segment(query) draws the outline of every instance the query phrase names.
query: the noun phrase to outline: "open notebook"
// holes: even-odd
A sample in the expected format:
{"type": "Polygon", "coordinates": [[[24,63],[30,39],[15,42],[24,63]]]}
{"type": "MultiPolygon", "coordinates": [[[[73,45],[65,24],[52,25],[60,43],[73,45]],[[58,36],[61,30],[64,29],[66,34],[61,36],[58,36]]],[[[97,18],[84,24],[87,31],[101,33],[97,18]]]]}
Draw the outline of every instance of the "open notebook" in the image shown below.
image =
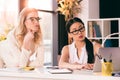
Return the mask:
{"type": "Polygon", "coordinates": [[[61,69],[57,66],[53,66],[49,67],[46,67],[49,73],[56,74],[67,74],[72,73],[72,70],[66,69],[61,69]]]}
{"type": "Polygon", "coordinates": [[[72,73],[72,70],[66,69],[52,69],[47,71],[53,74],[65,74],[72,73]]]}

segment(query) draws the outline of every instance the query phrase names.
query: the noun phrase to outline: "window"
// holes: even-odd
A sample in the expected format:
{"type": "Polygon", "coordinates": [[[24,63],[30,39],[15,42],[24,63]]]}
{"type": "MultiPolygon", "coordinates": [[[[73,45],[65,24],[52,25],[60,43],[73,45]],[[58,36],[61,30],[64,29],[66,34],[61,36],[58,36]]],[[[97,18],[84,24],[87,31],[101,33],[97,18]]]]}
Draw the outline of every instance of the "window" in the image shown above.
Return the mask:
{"type": "Polygon", "coordinates": [[[36,8],[40,10],[39,15],[42,19],[40,20],[40,24],[42,29],[43,35],[43,40],[45,47],[45,59],[44,57],[45,61],[45,65],[57,65],[57,58],[58,50],[57,46],[58,48],[57,35],[58,37],[57,32],[58,34],[57,28],[58,24],[57,26],[57,16],[58,15],[54,14],[55,6],[57,9],[57,2],[54,0],[47,0],[47,3],[46,0],[28,0],[28,7],[32,7],[36,8]]]}
{"type": "Polygon", "coordinates": [[[8,32],[11,28],[15,27],[16,24],[15,24],[17,20],[18,12],[18,0],[0,0],[0,34],[5,35],[6,36],[8,32]]]}

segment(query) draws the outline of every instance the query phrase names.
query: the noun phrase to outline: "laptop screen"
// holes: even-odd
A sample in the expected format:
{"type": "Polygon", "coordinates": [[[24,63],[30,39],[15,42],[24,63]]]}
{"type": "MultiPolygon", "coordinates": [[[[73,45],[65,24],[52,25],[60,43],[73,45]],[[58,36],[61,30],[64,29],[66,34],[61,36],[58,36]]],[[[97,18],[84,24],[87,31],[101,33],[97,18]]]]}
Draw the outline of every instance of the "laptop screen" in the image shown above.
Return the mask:
{"type": "MultiPolygon", "coordinates": [[[[100,48],[98,53],[103,57],[101,58],[105,58],[107,62],[108,61],[109,61],[111,57],[112,61],[113,67],[113,72],[117,72],[120,71],[120,48],[116,47],[108,47],[110,48],[106,47],[108,48],[103,47],[105,48],[100,48]]],[[[93,66],[93,72],[101,72],[101,62],[99,58],[98,57],[97,55],[95,58],[94,68],[93,66]]]]}

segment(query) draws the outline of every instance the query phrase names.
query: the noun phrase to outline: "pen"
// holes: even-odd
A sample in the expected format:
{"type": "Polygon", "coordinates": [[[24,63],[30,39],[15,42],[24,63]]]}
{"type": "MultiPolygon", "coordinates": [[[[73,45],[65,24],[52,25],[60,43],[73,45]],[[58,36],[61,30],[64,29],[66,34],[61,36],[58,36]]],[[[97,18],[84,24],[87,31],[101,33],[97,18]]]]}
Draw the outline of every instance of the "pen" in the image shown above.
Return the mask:
{"type": "Polygon", "coordinates": [[[107,62],[105,58],[102,60],[105,62],[107,62]]]}
{"type": "Polygon", "coordinates": [[[96,54],[96,55],[101,61],[102,57],[100,54],[96,54]]]}
{"type": "Polygon", "coordinates": [[[107,62],[105,58],[101,58],[103,57],[99,54],[96,54],[101,61],[102,62],[107,62]]]}
{"type": "Polygon", "coordinates": [[[112,53],[111,53],[109,62],[112,62],[111,56],[112,58],[112,53]]]}

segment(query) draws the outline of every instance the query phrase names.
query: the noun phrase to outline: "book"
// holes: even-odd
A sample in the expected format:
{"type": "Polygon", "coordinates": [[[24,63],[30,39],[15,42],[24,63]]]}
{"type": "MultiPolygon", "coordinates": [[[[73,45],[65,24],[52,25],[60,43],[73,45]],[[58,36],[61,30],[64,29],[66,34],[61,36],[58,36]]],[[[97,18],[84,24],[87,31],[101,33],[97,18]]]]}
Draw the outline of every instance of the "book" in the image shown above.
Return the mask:
{"type": "Polygon", "coordinates": [[[93,30],[93,23],[94,22],[90,21],[88,23],[88,33],[89,37],[93,37],[93,33],[94,35],[93,30]]]}
{"type": "Polygon", "coordinates": [[[101,33],[100,26],[97,24],[92,25],[94,26],[95,37],[101,37],[101,33]]]}

